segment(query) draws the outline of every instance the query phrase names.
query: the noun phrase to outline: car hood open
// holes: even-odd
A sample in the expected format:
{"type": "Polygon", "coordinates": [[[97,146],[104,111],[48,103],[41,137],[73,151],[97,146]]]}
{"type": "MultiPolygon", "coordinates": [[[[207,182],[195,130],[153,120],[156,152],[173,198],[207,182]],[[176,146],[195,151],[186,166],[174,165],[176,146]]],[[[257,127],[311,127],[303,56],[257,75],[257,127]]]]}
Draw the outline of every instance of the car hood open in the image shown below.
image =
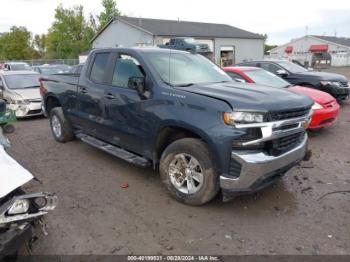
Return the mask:
{"type": "Polygon", "coordinates": [[[0,198],[4,197],[16,189],[33,179],[33,175],[19,164],[12,157],[11,158],[0,144],[0,171],[1,169],[0,176],[0,198]]]}
{"type": "Polygon", "coordinates": [[[284,111],[304,109],[312,106],[313,102],[310,98],[304,95],[293,92],[280,88],[276,88],[253,84],[240,83],[232,82],[227,83],[207,84],[194,85],[186,87],[175,87],[178,89],[189,92],[219,99],[227,102],[233,109],[253,111],[252,109],[263,112],[284,111]]]}

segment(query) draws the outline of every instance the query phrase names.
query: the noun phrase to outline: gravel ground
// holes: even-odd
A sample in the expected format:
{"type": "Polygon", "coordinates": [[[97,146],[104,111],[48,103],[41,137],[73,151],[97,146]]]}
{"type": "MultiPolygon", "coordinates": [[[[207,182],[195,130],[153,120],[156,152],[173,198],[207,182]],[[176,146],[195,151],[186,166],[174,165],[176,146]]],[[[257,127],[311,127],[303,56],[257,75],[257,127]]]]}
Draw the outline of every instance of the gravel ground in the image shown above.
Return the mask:
{"type": "MultiPolygon", "coordinates": [[[[57,193],[60,201],[58,208],[47,217],[49,235],[39,240],[34,250],[36,254],[216,254],[350,254],[350,194],[332,194],[320,199],[326,193],[341,190],[350,190],[350,102],[342,105],[341,115],[337,124],[316,134],[310,133],[310,147],[313,152],[313,159],[294,168],[280,181],[274,185],[254,195],[239,197],[229,203],[222,203],[219,197],[207,205],[200,207],[192,207],[181,204],[172,199],[162,187],[158,173],[150,169],[138,168],[79,141],[62,144],[55,142],[51,135],[47,118],[31,119],[16,123],[16,132],[9,136],[12,143],[10,154],[42,181],[42,185],[32,181],[27,187],[28,190],[44,190],[57,193]],[[129,187],[123,190],[119,185],[128,181],[129,187]]],[[[344,69],[350,79],[350,69],[344,69]]]]}

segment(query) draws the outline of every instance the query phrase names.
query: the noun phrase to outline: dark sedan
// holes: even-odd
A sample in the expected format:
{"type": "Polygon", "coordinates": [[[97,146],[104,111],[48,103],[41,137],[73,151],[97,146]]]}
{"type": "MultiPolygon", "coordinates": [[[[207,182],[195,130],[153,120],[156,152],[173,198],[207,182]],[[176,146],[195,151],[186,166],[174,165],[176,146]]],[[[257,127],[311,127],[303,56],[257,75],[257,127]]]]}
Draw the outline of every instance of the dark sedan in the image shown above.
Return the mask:
{"type": "Polygon", "coordinates": [[[309,87],[323,91],[329,93],[339,101],[345,100],[349,98],[350,90],[349,82],[344,76],[339,74],[322,72],[314,71],[310,71],[303,67],[291,62],[284,60],[262,60],[260,61],[254,61],[244,62],[238,65],[243,66],[248,66],[259,67],[278,75],[286,80],[292,84],[304,86],[309,87]]]}

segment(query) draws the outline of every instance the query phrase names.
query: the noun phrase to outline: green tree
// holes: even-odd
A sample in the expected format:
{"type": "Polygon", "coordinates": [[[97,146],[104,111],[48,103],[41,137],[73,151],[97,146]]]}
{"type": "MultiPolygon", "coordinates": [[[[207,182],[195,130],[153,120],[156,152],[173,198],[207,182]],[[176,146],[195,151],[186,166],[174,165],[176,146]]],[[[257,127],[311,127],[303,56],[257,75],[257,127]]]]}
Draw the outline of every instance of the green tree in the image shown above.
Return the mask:
{"type": "Polygon", "coordinates": [[[271,45],[265,44],[264,49],[264,54],[267,55],[269,54],[268,50],[269,51],[274,48],[278,46],[276,45],[271,45]]]}
{"type": "Polygon", "coordinates": [[[40,56],[40,57],[44,57],[46,49],[45,44],[46,46],[46,35],[44,34],[40,34],[42,35],[35,35],[33,41],[33,45],[36,50],[40,56]]]}
{"type": "Polygon", "coordinates": [[[83,6],[76,6],[72,8],[65,9],[61,4],[55,9],[55,20],[50,28],[49,28],[45,43],[47,55],[48,58],[60,58],[64,59],[69,58],[77,58],[80,53],[89,49],[90,47],[90,41],[95,33],[89,22],[87,22],[84,16],[83,11],[83,6]]]}
{"type": "Polygon", "coordinates": [[[37,54],[32,46],[32,42],[31,33],[24,27],[20,27],[15,26],[11,27],[9,32],[2,33],[0,36],[0,60],[19,60],[30,59],[35,58],[37,54]]]}
{"type": "Polygon", "coordinates": [[[97,16],[99,24],[99,29],[103,28],[111,19],[117,16],[120,16],[121,14],[117,7],[116,2],[115,0],[102,0],[102,5],[104,9],[100,14],[100,15],[97,16]]]}

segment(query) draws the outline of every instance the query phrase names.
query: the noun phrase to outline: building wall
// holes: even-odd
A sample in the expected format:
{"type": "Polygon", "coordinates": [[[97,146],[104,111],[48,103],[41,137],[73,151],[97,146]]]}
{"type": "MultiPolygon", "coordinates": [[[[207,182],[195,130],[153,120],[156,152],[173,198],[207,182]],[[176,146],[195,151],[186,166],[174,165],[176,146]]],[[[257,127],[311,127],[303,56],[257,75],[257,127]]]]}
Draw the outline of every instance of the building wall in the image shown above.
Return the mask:
{"type": "MultiPolygon", "coordinates": [[[[93,48],[111,48],[119,46],[128,47],[163,44],[169,40],[170,36],[156,36],[154,37],[150,34],[121,21],[116,20],[109,25],[92,43],[93,48]]],[[[234,46],[235,51],[234,62],[237,63],[247,60],[258,59],[262,59],[264,52],[264,39],[249,39],[227,38],[217,38],[213,39],[205,38],[195,38],[200,42],[207,43],[212,50],[213,50],[215,62],[219,64],[220,62],[220,53],[221,47],[230,47],[234,46]]]]}
{"type": "Polygon", "coordinates": [[[303,63],[306,62],[311,65],[312,53],[308,51],[311,45],[315,45],[328,44],[329,48],[328,51],[332,57],[332,61],[331,66],[350,66],[350,48],[345,47],[335,44],[330,43],[313,37],[306,36],[301,38],[293,40],[288,43],[275,48],[271,50],[269,58],[285,58],[291,60],[295,59],[303,63]],[[287,46],[293,46],[293,53],[286,53],[285,50],[287,46]]]}
{"type": "Polygon", "coordinates": [[[112,48],[120,46],[127,47],[131,47],[149,45],[153,45],[153,36],[128,24],[125,23],[118,20],[115,20],[94,40],[92,44],[93,48],[112,48]]]}
{"type": "Polygon", "coordinates": [[[264,39],[249,39],[227,38],[217,38],[214,40],[215,54],[215,61],[217,64],[220,60],[220,55],[221,47],[227,47],[234,46],[235,54],[235,63],[239,63],[247,60],[251,60],[262,59],[264,55],[264,39]]]}

